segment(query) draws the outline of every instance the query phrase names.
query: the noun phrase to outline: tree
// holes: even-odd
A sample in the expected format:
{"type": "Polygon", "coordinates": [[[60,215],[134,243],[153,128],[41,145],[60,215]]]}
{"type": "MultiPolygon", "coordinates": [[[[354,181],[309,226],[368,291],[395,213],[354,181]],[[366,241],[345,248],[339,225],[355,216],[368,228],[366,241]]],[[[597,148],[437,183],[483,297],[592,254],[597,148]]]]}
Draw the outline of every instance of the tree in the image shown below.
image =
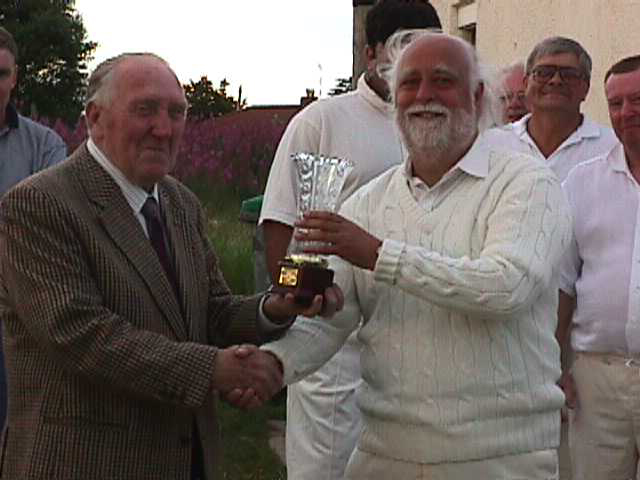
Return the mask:
{"type": "Polygon", "coordinates": [[[19,48],[18,69],[17,102],[20,109],[24,114],[41,116],[53,119],[62,119],[70,124],[76,124],[83,107],[87,75],[87,63],[91,58],[97,44],[88,40],[81,16],[75,10],[75,0],[2,0],[0,11],[0,24],[13,34],[19,48]]]}
{"type": "MultiPolygon", "coordinates": [[[[212,83],[206,76],[202,76],[198,82],[191,81],[188,85],[184,85],[185,94],[189,103],[189,116],[192,118],[202,119],[220,116],[230,112],[236,110],[238,103],[232,96],[227,95],[226,89],[230,83],[225,79],[221,81],[218,89],[214,88],[212,83]]],[[[245,101],[241,101],[239,107],[241,108],[245,105],[245,101]]]]}
{"type": "Polygon", "coordinates": [[[337,78],[335,86],[329,91],[329,96],[334,96],[346,93],[352,90],[352,77],[347,78],[337,78]]]}

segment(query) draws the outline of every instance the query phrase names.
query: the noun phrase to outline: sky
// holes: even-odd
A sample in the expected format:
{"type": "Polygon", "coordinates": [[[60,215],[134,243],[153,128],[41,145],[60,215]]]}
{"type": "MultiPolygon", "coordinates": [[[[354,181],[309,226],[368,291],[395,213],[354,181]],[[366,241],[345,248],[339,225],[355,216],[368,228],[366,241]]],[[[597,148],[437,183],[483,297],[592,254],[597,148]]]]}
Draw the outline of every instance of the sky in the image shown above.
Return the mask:
{"type": "Polygon", "coordinates": [[[189,0],[170,1],[154,0],[76,0],[76,10],[81,14],[89,39],[98,43],[90,69],[111,56],[127,51],[149,51],[158,54],[171,64],[183,84],[206,75],[216,87],[224,77],[229,81],[228,94],[238,97],[238,87],[242,84],[242,95],[249,105],[282,104],[297,104],[308,87],[325,97],[337,78],[350,76],[352,67],[352,2],[348,0],[189,0]]]}

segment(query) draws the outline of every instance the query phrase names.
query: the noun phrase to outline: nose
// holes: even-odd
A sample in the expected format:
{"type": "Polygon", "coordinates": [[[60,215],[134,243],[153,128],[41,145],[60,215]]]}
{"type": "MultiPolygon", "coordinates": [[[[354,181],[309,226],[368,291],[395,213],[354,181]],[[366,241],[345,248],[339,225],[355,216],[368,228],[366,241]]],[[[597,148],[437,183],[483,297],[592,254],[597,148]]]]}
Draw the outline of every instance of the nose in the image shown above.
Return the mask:
{"type": "Polygon", "coordinates": [[[167,137],[171,136],[172,128],[172,123],[168,111],[160,109],[154,118],[152,132],[154,136],[161,137],[167,137]]]}
{"type": "Polygon", "coordinates": [[[556,69],[552,76],[549,79],[547,83],[562,83],[563,81],[560,75],[560,70],[556,69]]]}
{"type": "Polygon", "coordinates": [[[416,100],[422,103],[426,103],[434,99],[433,96],[433,89],[429,87],[429,82],[423,79],[420,84],[416,93],[416,100]]]}

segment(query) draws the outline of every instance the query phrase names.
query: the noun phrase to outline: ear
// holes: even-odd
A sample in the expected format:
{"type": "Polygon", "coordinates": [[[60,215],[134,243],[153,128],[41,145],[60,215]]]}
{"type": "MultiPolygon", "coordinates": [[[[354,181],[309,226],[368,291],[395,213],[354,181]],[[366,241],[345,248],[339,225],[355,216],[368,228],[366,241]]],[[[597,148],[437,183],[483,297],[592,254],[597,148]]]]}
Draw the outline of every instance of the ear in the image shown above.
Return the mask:
{"type": "Polygon", "coordinates": [[[581,101],[582,101],[586,100],[590,87],[590,82],[586,80],[585,81],[585,85],[583,89],[583,92],[581,96],[581,101]]]}
{"type": "Polygon", "coordinates": [[[103,129],[102,125],[103,121],[103,108],[98,105],[92,101],[87,106],[85,110],[85,116],[88,128],[90,132],[91,136],[94,141],[98,141],[102,137],[103,129]]]}
{"type": "Polygon", "coordinates": [[[18,73],[18,67],[16,63],[15,68],[12,77],[11,85],[10,90],[12,90],[14,89],[17,83],[18,73]]]}
{"type": "Polygon", "coordinates": [[[373,47],[367,44],[365,47],[364,51],[367,62],[370,62],[376,59],[376,51],[375,47],[373,47]]]}
{"type": "Polygon", "coordinates": [[[474,99],[476,106],[477,106],[481,105],[481,101],[483,97],[484,93],[484,84],[483,82],[479,82],[474,92],[474,99]]]}

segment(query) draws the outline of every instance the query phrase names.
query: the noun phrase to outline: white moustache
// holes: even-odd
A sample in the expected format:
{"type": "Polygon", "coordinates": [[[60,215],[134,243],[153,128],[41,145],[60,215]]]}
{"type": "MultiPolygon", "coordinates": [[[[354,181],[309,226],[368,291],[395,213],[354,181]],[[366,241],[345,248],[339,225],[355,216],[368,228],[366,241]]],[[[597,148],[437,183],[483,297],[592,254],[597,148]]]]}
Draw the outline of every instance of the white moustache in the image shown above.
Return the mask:
{"type": "Polygon", "coordinates": [[[450,110],[446,107],[441,104],[434,102],[428,102],[430,103],[419,105],[414,105],[408,108],[405,112],[406,115],[425,113],[432,114],[439,114],[450,115],[450,110]]]}

